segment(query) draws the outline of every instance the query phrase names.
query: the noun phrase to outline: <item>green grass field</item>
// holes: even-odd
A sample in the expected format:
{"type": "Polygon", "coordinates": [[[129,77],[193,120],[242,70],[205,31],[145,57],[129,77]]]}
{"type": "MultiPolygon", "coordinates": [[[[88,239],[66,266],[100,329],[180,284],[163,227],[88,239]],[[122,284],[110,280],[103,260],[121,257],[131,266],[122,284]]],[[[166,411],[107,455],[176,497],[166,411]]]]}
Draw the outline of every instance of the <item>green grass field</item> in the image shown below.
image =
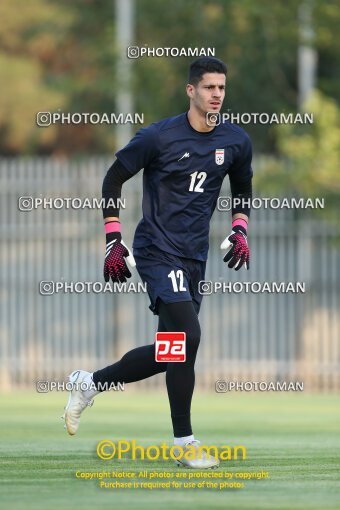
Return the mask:
{"type": "Polygon", "coordinates": [[[14,394],[0,396],[1,413],[0,424],[1,478],[0,503],[2,509],[48,510],[66,510],[77,508],[85,510],[121,508],[125,510],[157,508],[168,509],[278,509],[340,509],[340,503],[340,398],[336,396],[293,394],[204,394],[196,392],[192,410],[195,435],[205,444],[245,445],[247,449],[247,461],[224,461],[218,471],[269,471],[270,479],[248,481],[243,489],[218,490],[214,489],[100,489],[97,480],[80,480],[75,478],[75,471],[159,471],[184,472],[183,468],[177,468],[171,460],[148,462],[140,460],[103,461],[96,456],[96,444],[103,439],[134,439],[141,445],[172,443],[168,404],[165,394],[132,393],[127,386],[126,392],[99,395],[92,409],[86,410],[77,437],[68,437],[60,419],[66,395],[60,393],[40,394],[14,394]]]}

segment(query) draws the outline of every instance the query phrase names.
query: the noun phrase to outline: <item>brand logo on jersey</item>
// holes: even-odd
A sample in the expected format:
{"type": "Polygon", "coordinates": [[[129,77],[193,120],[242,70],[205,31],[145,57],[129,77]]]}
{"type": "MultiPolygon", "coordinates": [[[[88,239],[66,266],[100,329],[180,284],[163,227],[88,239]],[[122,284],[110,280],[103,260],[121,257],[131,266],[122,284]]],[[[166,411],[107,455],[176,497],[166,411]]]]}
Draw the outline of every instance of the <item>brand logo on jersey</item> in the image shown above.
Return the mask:
{"type": "Polygon", "coordinates": [[[190,157],[190,153],[189,152],[185,152],[183,156],[177,160],[180,161],[183,159],[188,158],[190,157]]]}
{"type": "Polygon", "coordinates": [[[185,344],[186,338],[186,332],[157,332],[155,336],[155,358],[156,362],[185,362],[186,358],[186,348],[185,344]]]}
{"type": "Polygon", "coordinates": [[[222,165],[224,162],[224,149],[216,149],[215,152],[215,161],[217,165],[222,165]]]}

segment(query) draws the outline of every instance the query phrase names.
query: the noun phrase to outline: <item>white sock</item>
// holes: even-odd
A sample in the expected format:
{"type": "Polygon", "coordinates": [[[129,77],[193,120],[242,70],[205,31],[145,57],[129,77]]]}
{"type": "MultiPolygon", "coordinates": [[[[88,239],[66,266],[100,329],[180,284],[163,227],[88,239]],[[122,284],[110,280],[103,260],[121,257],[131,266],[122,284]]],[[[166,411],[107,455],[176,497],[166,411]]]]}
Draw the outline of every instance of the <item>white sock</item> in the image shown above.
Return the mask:
{"type": "Polygon", "coordinates": [[[95,396],[101,392],[97,390],[93,381],[93,373],[90,373],[84,377],[83,382],[87,387],[87,389],[84,389],[83,392],[84,396],[89,400],[90,400],[95,396]]]}
{"type": "Polygon", "coordinates": [[[190,436],[179,437],[181,438],[174,437],[174,445],[176,445],[183,446],[184,444],[194,440],[194,435],[188,435],[190,436]]]}

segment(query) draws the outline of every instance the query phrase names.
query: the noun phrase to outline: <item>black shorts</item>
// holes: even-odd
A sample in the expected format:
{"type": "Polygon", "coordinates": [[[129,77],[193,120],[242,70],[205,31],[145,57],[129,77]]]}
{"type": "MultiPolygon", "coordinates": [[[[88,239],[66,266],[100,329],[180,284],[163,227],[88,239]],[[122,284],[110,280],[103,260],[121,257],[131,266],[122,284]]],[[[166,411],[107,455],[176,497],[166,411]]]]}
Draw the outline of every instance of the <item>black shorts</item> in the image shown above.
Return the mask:
{"type": "Polygon", "coordinates": [[[198,315],[203,296],[199,292],[199,282],[205,278],[206,261],[202,261],[180,257],[163,251],[154,246],[150,246],[136,249],[133,250],[137,270],[143,282],[147,283],[147,290],[151,301],[150,310],[156,315],[158,315],[158,300],[161,299],[165,304],[185,301],[192,301],[198,315]]]}

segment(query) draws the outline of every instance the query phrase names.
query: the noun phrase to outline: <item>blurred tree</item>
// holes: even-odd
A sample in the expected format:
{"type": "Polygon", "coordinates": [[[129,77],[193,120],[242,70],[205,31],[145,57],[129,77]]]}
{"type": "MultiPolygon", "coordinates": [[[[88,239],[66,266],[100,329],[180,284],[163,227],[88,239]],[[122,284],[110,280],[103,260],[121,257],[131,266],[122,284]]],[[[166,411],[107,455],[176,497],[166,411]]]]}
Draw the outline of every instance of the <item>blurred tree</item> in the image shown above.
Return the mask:
{"type": "Polygon", "coordinates": [[[55,110],[66,103],[67,91],[59,89],[53,85],[45,68],[45,64],[55,60],[60,42],[68,29],[70,18],[69,14],[58,6],[50,4],[43,0],[37,0],[27,3],[16,0],[0,3],[0,83],[1,89],[7,93],[0,96],[0,149],[2,154],[29,153],[37,149],[51,151],[57,140],[57,128],[38,129],[36,125],[36,115],[37,111],[55,110]]]}
{"type": "Polygon", "coordinates": [[[302,125],[298,124],[282,125],[275,128],[279,151],[282,155],[281,159],[267,164],[262,172],[257,175],[257,187],[263,194],[267,192],[281,195],[292,193],[297,196],[314,197],[325,197],[329,206],[332,202],[338,203],[340,188],[338,175],[340,160],[340,110],[336,103],[333,99],[328,98],[318,91],[314,91],[310,96],[305,105],[305,110],[314,112],[314,123],[310,125],[302,125]]]}
{"type": "MultiPolygon", "coordinates": [[[[58,86],[69,91],[64,111],[72,112],[107,113],[119,111],[119,106],[115,104],[115,63],[113,2],[99,2],[95,0],[73,0],[70,4],[69,0],[58,0],[58,4],[71,13],[72,21],[68,34],[62,43],[58,57],[54,63],[54,69],[58,71],[58,86]]],[[[112,151],[114,128],[107,124],[99,125],[81,124],[77,125],[64,126],[60,129],[58,143],[67,153],[82,152],[91,153],[112,151]]]]}
{"type": "Polygon", "coordinates": [[[0,3],[0,17],[2,21],[0,28],[0,83],[7,94],[0,97],[0,150],[2,154],[31,153],[53,153],[58,155],[85,152],[107,151],[112,144],[113,130],[108,126],[92,126],[88,124],[72,125],[56,125],[46,128],[36,127],[36,113],[40,111],[85,112],[113,112],[114,84],[114,62],[112,5],[107,3],[102,4],[91,0],[75,0],[71,3],[65,0],[33,0],[26,4],[19,0],[13,0],[0,3]]]}
{"type": "MultiPolygon", "coordinates": [[[[184,3],[179,0],[175,0],[166,5],[148,0],[140,0],[137,13],[138,42],[141,46],[147,42],[149,46],[214,47],[217,57],[225,61],[229,67],[228,75],[227,94],[224,107],[225,111],[230,108],[233,113],[252,112],[268,112],[294,110],[296,102],[295,66],[297,41],[296,2],[291,0],[282,4],[265,1],[258,5],[246,0],[242,2],[218,0],[211,1],[197,0],[188,0],[184,3]]],[[[187,109],[188,102],[185,92],[188,67],[193,58],[146,58],[136,61],[138,88],[138,105],[143,106],[149,119],[154,121],[156,103],[158,111],[170,115],[187,109]],[[149,94],[154,99],[147,104],[146,98],[149,94]]],[[[258,150],[268,150],[268,127],[247,125],[246,129],[254,139],[258,150]]]]}
{"type": "MultiPolygon", "coordinates": [[[[46,129],[35,126],[36,111],[93,112],[119,112],[119,105],[115,101],[114,3],[91,0],[32,0],[27,4],[19,0],[3,0],[0,5],[0,83],[7,92],[0,99],[0,151],[4,154],[31,153],[73,154],[111,152],[114,145],[114,128],[107,125],[52,126],[46,129]]],[[[298,36],[298,8],[301,0],[287,0],[283,2],[241,0],[173,0],[167,3],[156,0],[137,0],[136,5],[136,45],[155,47],[215,47],[216,56],[227,62],[229,70],[226,100],[223,111],[230,109],[233,113],[252,112],[295,112],[297,103],[297,82],[296,75],[298,36]]],[[[134,80],[135,112],[145,113],[145,122],[149,123],[185,111],[188,105],[185,89],[188,67],[193,58],[137,58],[133,62],[134,80]]],[[[340,46],[340,11],[336,0],[325,2],[314,0],[314,22],[318,55],[318,88],[323,93],[339,102],[340,55],[336,48],[340,46]]],[[[277,143],[277,131],[268,126],[250,124],[243,126],[253,139],[255,152],[279,154],[281,145],[277,143]]]]}
{"type": "Polygon", "coordinates": [[[339,104],[340,100],[340,89],[339,85],[340,77],[340,53],[338,49],[340,46],[340,32],[339,28],[340,22],[340,14],[339,1],[335,0],[324,2],[319,0],[315,2],[314,14],[317,40],[317,48],[319,56],[318,65],[318,82],[317,86],[319,90],[323,92],[326,96],[333,97],[339,104]]]}

